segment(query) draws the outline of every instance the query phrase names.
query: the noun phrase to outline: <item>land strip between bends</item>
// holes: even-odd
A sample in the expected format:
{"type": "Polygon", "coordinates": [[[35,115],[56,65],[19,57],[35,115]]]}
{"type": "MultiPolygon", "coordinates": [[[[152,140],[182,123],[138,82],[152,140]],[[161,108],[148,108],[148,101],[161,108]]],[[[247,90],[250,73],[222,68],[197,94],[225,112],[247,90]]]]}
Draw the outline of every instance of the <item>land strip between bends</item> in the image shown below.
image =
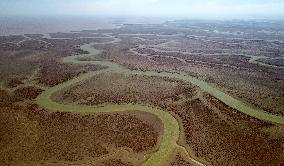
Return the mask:
{"type": "MultiPolygon", "coordinates": [[[[63,59],[64,62],[69,63],[92,64],[107,66],[108,68],[101,70],[91,72],[81,75],[63,83],[48,89],[37,97],[37,103],[44,108],[55,111],[70,112],[106,112],[131,111],[139,110],[154,114],[160,118],[164,126],[164,133],[162,136],[161,143],[159,149],[150,156],[142,165],[163,165],[167,159],[175,149],[179,148],[181,147],[177,143],[180,133],[178,122],[170,113],[161,110],[161,109],[139,104],[124,104],[120,105],[116,104],[108,103],[94,107],[70,104],[63,104],[57,103],[51,100],[51,95],[56,92],[77,83],[88,79],[98,74],[115,71],[127,74],[133,74],[149,76],[156,76],[173,78],[190,82],[223,102],[229,106],[238,110],[241,112],[259,119],[269,121],[275,123],[284,124],[284,117],[271,114],[254,108],[228,95],[205,82],[191,76],[185,73],[176,73],[147,71],[129,70],[115,63],[107,61],[79,61],[78,58],[86,56],[95,56],[101,52],[93,47],[94,44],[107,44],[121,41],[116,37],[113,41],[102,43],[93,43],[82,45],[81,49],[89,52],[88,54],[69,56],[63,59]]],[[[199,165],[204,165],[192,158],[190,159],[199,165]]]]}
{"type": "MultiPolygon", "coordinates": [[[[78,62],[78,56],[70,56],[65,59],[65,62],[80,63],[86,63],[98,64],[108,66],[109,70],[117,71],[122,72],[128,74],[133,74],[149,76],[154,76],[167,77],[181,80],[189,82],[197,86],[204,91],[215,97],[229,106],[245,114],[256,118],[262,120],[268,121],[273,123],[284,124],[284,117],[281,115],[276,115],[262,110],[254,107],[239,100],[223,92],[211,85],[203,81],[191,76],[186,73],[182,72],[173,73],[165,72],[146,71],[130,70],[125,68],[115,63],[107,61],[82,61],[78,62]]],[[[100,52],[92,46],[97,43],[92,43],[81,46],[82,49],[89,52],[88,56],[92,55],[96,55],[100,52]]],[[[119,41],[119,39],[115,39],[115,43],[119,41]]],[[[85,56],[84,54],[79,56],[85,56]]]]}
{"type": "MultiPolygon", "coordinates": [[[[51,99],[51,95],[58,91],[71,86],[75,84],[88,79],[98,74],[114,71],[119,71],[123,72],[128,71],[119,65],[106,61],[79,61],[78,58],[80,57],[92,55],[96,55],[100,52],[91,46],[96,43],[92,43],[90,44],[86,44],[81,47],[84,51],[88,51],[90,54],[75,56],[70,56],[63,59],[64,62],[69,63],[92,64],[97,64],[107,66],[108,68],[101,70],[95,71],[80,75],[70,80],[50,88],[45,91],[37,97],[37,103],[44,108],[55,111],[68,112],[108,112],[131,111],[136,111],[134,110],[144,111],[156,115],[160,119],[163,124],[164,128],[163,134],[161,140],[159,149],[155,152],[145,161],[141,164],[149,166],[158,165],[164,165],[169,157],[175,149],[181,149],[181,146],[177,144],[179,138],[180,132],[179,125],[176,119],[169,113],[161,110],[161,109],[139,104],[125,104],[119,105],[117,104],[107,103],[93,107],[91,106],[86,106],[71,104],[63,104],[57,103],[51,99]]],[[[188,156],[191,161],[199,165],[205,165],[188,156]]],[[[129,69],[129,75],[131,72],[129,69]]],[[[120,41],[116,39],[115,41],[120,41]]]]}

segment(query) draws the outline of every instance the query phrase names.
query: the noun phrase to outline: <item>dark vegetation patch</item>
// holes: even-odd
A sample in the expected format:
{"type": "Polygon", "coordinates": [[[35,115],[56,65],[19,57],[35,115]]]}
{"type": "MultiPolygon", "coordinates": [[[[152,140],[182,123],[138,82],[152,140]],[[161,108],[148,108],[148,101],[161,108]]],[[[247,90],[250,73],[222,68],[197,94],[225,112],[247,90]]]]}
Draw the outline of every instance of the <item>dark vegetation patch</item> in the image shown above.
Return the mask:
{"type": "MultiPolygon", "coordinates": [[[[254,127],[251,127],[251,123],[259,125],[258,122],[251,122],[249,123],[240,121],[232,124],[222,118],[214,111],[206,106],[198,99],[190,102],[185,102],[180,105],[174,105],[172,109],[181,119],[184,130],[186,144],[192,149],[196,156],[204,159],[213,165],[226,165],[230,164],[237,165],[277,165],[283,162],[283,149],[281,146],[283,139],[270,139],[269,136],[254,127]]],[[[230,118],[231,122],[242,119],[243,118],[237,114],[230,118]]]]}
{"type": "Polygon", "coordinates": [[[78,48],[74,48],[76,49],[73,49],[73,54],[75,55],[88,54],[88,52],[78,48]]]}
{"type": "Polygon", "coordinates": [[[170,64],[181,63],[181,61],[175,58],[169,57],[158,56],[154,56],[150,58],[152,59],[150,60],[154,60],[156,62],[170,64]]]}
{"type": "Polygon", "coordinates": [[[65,64],[58,62],[54,60],[47,60],[42,63],[38,74],[38,78],[39,82],[49,86],[53,86],[64,82],[73,78],[79,75],[80,74],[85,73],[88,71],[94,71],[102,68],[102,66],[96,65],[87,65],[83,66],[75,64],[65,64]]]}
{"type": "Polygon", "coordinates": [[[195,87],[188,83],[167,78],[154,77],[131,75],[127,75],[116,73],[104,73],[106,74],[101,74],[90,79],[69,89],[64,90],[57,93],[52,96],[56,101],[61,102],[78,102],[82,104],[89,105],[96,105],[101,104],[106,102],[119,103],[147,103],[158,106],[164,105],[168,102],[172,102],[177,101],[186,97],[191,97],[195,95],[196,91],[195,87]]]}
{"type": "Polygon", "coordinates": [[[8,36],[0,36],[0,44],[7,43],[16,43],[24,39],[24,37],[19,35],[12,35],[8,36]]]}
{"type": "Polygon", "coordinates": [[[193,166],[190,162],[186,161],[180,154],[176,154],[173,160],[170,164],[172,166],[193,166]]]}
{"type": "Polygon", "coordinates": [[[41,89],[35,87],[29,86],[25,87],[20,87],[14,90],[15,91],[10,91],[2,89],[0,89],[0,108],[3,107],[9,107],[13,106],[14,103],[17,102],[25,100],[32,100],[36,98],[42,91],[41,89]]]}
{"type": "Polygon", "coordinates": [[[114,40],[110,38],[79,38],[77,39],[42,39],[45,41],[53,45],[52,49],[59,51],[62,50],[66,50],[74,47],[80,45],[87,43],[96,42],[100,43],[106,42],[114,40]]]}
{"type": "Polygon", "coordinates": [[[17,87],[19,85],[25,84],[18,78],[12,78],[8,80],[7,81],[6,83],[7,87],[12,88],[17,87]]]}
{"type": "Polygon", "coordinates": [[[23,42],[20,43],[20,49],[31,50],[37,50],[46,51],[51,47],[53,46],[49,43],[47,43],[41,40],[31,39],[33,40],[27,40],[23,42]]]}
{"type": "Polygon", "coordinates": [[[37,67],[39,60],[37,57],[44,55],[36,51],[28,50],[22,50],[20,51],[4,51],[0,53],[0,73],[1,81],[5,81],[6,82],[14,78],[19,78],[28,77],[37,67]]]}
{"type": "Polygon", "coordinates": [[[36,98],[42,91],[41,89],[30,86],[26,87],[22,87],[18,88],[14,91],[14,95],[16,99],[20,101],[26,99],[31,100],[36,98]]]}
{"type": "Polygon", "coordinates": [[[258,59],[257,61],[271,65],[279,66],[280,67],[284,67],[284,59],[282,56],[282,59],[258,59]]]}
{"type": "MultiPolygon", "coordinates": [[[[163,71],[180,70],[188,72],[218,86],[230,94],[241,98],[246,101],[273,113],[283,113],[283,71],[249,63],[247,58],[240,54],[245,54],[257,56],[265,55],[275,58],[281,57],[283,53],[283,43],[267,41],[275,38],[279,40],[284,37],[268,23],[257,23],[249,24],[245,22],[214,22],[210,23],[183,21],[180,22],[168,22],[163,25],[125,25],[122,29],[91,31],[89,32],[109,32],[119,35],[120,33],[153,34],[149,36],[144,35],[139,39],[124,36],[121,43],[96,46],[103,50],[101,57],[124,65],[132,69],[163,71]],[[191,53],[187,65],[178,64],[173,65],[156,62],[149,62],[148,58],[128,52],[132,48],[136,48],[141,44],[151,47],[156,44],[166,44],[164,50],[187,51],[191,53]],[[178,37],[162,37],[155,34],[177,34],[177,31],[184,34],[178,37]],[[264,28],[273,33],[268,34],[260,33],[264,28]],[[174,40],[170,43],[164,43],[168,40],[174,40]],[[234,68],[235,64],[239,68],[234,68]]],[[[57,100],[72,101],[79,101],[79,103],[92,105],[108,101],[116,103],[130,102],[147,103],[159,106],[175,113],[181,118],[181,123],[185,131],[185,142],[195,153],[199,157],[204,158],[214,165],[281,165],[283,161],[283,138],[273,139],[261,132],[262,127],[266,127],[272,125],[244,115],[228,107],[216,99],[209,96],[204,96],[208,103],[218,110],[212,109],[199,100],[189,101],[195,91],[191,87],[189,92],[183,95],[184,86],[173,84],[163,84],[162,79],[130,79],[134,88],[123,85],[128,82],[116,78],[112,82],[102,78],[100,87],[105,86],[107,90],[88,90],[93,84],[75,86],[75,89],[67,90],[57,100]],[[169,94],[166,87],[170,87],[169,94]],[[85,92],[78,92],[83,88],[85,92]]],[[[0,153],[2,162],[0,165],[19,165],[26,161],[33,161],[49,159],[70,161],[90,157],[100,156],[107,153],[106,142],[96,142],[97,136],[93,136],[96,126],[103,125],[104,121],[91,120],[85,116],[66,113],[41,113],[36,107],[22,108],[13,106],[17,99],[12,92],[0,90],[0,106],[6,108],[1,108],[0,115],[0,153]]],[[[51,60],[57,65],[59,59],[73,53],[79,54],[78,45],[95,41],[109,41],[113,39],[85,39],[63,40],[41,39],[46,42],[32,40],[16,44],[24,39],[23,36],[0,37],[0,75],[3,80],[27,77],[45,60],[51,60]],[[50,43],[48,48],[45,42],[50,43]]],[[[66,79],[76,76],[77,69],[72,67],[55,67],[57,70],[49,69],[51,73],[45,72],[47,75],[55,73],[62,69],[73,74],[58,74],[66,79]]],[[[109,119],[116,122],[117,126],[112,126],[111,132],[119,135],[123,134],[115,130],[120,124],[126,124],[118,120],[128,121],[127,117],[110,117],[101,115],[101,119],[109,119]]],[[[47,83],[54,85],[60,82],[56,77],[49,76],[47,83]]],[[[181,53],[162,53],[168,55],[186,58],[181,53]]],[[[124,141],[119,139],[118,143],[111,143],[117,146],[124,145],[124,141]]],[[[275,65],[279,62],[266,60],[275,65]]],[[[160,62],[166,62],[170,59],[164,58],[160,62]]],[[[109,137],[107,141],[116,141],[109,137]]],[[[109,127],[106,123],[105,128],[109,127]]]]}
{"type": "MultiPolygon", "coordinates": [[[[106,154],[109,152],[109,147],[125,147],[133,149],[134,152],[143,152],[151,150],[156,146],[158,139],[158,134],[152,126],[136,117],[135,113],[121,114],[117,113],[111,114],[84,114],[62,113],[58,112],[52,113],[40,109],[35,105],[29,105],[25,107],[13,106],[4,107],[1,105],[0,120],[0,165],[10,165],[27,164],[30,162],[50,161],[55,162],[74,162],[89,158],[93,159],[106,154]]],[[[113,162],[120,164],[117,160],[113,162]]]]}
{"type": "MultiPolygon", "coordinates": [[[[7,82],[13,79],[17,79],[25,77],[28,78],[39,68],[39,76],[43,76],[38,80],[42,83],[53,86],[86,71],[99,69],[98,66],[91,65],[87,65],[87,67],[77,67],[77,65],[70,65],[72,64],[64,65],[58,62],[63,57],[73,54],[87,53],[79,48],[79,45],[95,41],[100,42],[109,41],[113,39],[88,39],[66,40],[59,40],[39,39],[27,40],[20,43],[18,45],[14,44],[10,44],[10,46],[0,46],[0,71],[1,69],[0,77],[3,78],[2,81],[7,82]],[[60,73],[57,76],[56,73],[60,73]]],[[[11,86],[9,85],[8,87],[12,87],[16,86],[16,82],[11,82],[11,86]]]]}
{"type": "Polygon", "coordinates": [[[98,140],[104,143],[113,144],[117,147],[127,147],[131,148],[135,152],[144,152],[150,150],[155,147],[158,141],[159,136],[152,126],[150,126],[134,116],[128,115],[120,115],[118,114],[110,115],[104,114],[106,115],[98,115],[97,117],[98,121],[95,125],[99,127],[98,136],[98,140]]]}
{"type": "Polygon", "coordinates": [[[15,43],[11,43],[7,42],[9,43],[4,43],[0,44],[0,49],[1,53],[2,51],[6,51],[13,50],[19,46],[15,43]]]}
{"type": "Polygon", "coordinates": [[[0,89],[0,106],[3,107],[8,107],[12,105],[12,103],[16,101],[16,100],[12,93],[9,92],[3,89],[0,89]]]}
{"type": "MultiPolygon", "coordinates": [[[[227,33],[226,35],[213,31],[203,31],[206,25],[203,24],[186,27],[190,22],[183,23],[186,28],[186,32],[177,36],[159,36],[158,34],[166,29],[166,26],[160,25],[126,25],[124,28],[111,31],[120,36],[122,42],[111,45],[101,45],[95,46],[104,51],[100,55],[101,58],[113,61],[132,69],[138,70],[169,71],[184,71],[203,80],[214,84],[224,91],[235,97],[241,98],[243,100],[269,112],[276,114],[283,114],[283,91],[284,79],[283,70],[276,68],[263,66],[249,62],[250,58],[244,55],[262,56],[264,55],[268,57],[268,61],[273,61],[280,60],[276,63],[281,63],[281,58],[284,52],[282,42],[273,42],[260,38],[265,37],[263,33],[255,33],[244,28],[239,31],[248,33],[245,36],[241,33],[227,33]],[[187,63],[171,58],[164,58],[167,56],[184,59],[187,63]],[[151,31],[159,26],[162,28],[160,32],[151,31]],[[160,51],[151,48],[157,48],[163,50],[167,49],[172,52],[160,51]],[[163,57],[159,56],[150,59],[149,57],[154,55],[163,55],[163,57]],[[145,55],[138,54],[130,50],[135,50],[145,55]],[[126,35],[132,32],[137,35],[126,35]],[[142,35],[148,31],[150,35],[142,35]],[[126,29],[131,30],[126,34],[126,29]],[[137,27],[134,31],[133,27],[137,27]],[[138,31],[140,31],[140,35],[138,35],[138,31]]],[[[220,29],[216,30],[227,32],[226,30],[231,23],[218,23],[220,29]]],[[[172,23],[171,27],[167,27],[170,32],[175,28],[175,32],[183,32],[185,29],[179,31],[180,27],[172,23]]],[[[233,28],[245,26],[241,21],[238,26],[233,28]]],[[[207,23],[210,25],[215,25],[215,23],[207,23]]],[[[102,30],[106,32],[111,30],[102,30]]]]}
{"type": "Polygon", "coordinates": [[[253,117],[240,112],[239,111],[228,106],[227,105],[216,98],[207,93],[204,93],[203,97],[213,106],[219,110],[222,114],[223,117],[227,119],[227,121],[228,121],[234,125],[239,125],[241,128],[242,124],[250,125],[250,127],[258,128],[259,127],[267,127],[272,126],[272,124],[268,122],[263,121],[253,117]]]}
{"type": "Polygon", "coordinates": [[[111,160],[104,161],[100,163],[96,163],[97,166],[134,166],[134,165],[128,162],[123,161],[120,159],[109,159],[111,160]]]}
{"type": "MultiPolygon", "coordinates": [[[[88,131],[82,126],[74,126],[79,124],[78,120],[75,115],[67,114],[64,118],[64,114],[56,113],[48,113],[33,107],[25,109],[19,108],[1,108],[1,112],[0,115],[2,120],[0,125],[1,141],[0,143],[2,147],[0,151],[1,161],[0,160],[1,165],[14,165],[27,163],[31,161],[36,162],[42,160],[67,161],[75,161],[80,160],[86,157],[97,157],[108,153],[108,151],[96,141],[88,131]],[[70,120],[70,123],[65,124],[58,120],[70,120]],[[85,135],[84,139],[81,138],[85,135]],[[72,125],[72,120],[74,121],[72,125]]],[[[92,132],[92,129],[88,130],[92,132]]]]}
{"type": "Polygon", "coordinates": [[[127,76],[121,74],[111,73],[96,76],[89,80],[68,89],[66,89],[52,96],[56,101],[63,102],[76,102],[89,105],[94,105],[106,102],[121,103],[129,102],[142,103],[147,103],[158,106],[167,110],[173,112],[181,118],[181,123],[184,129],[185,139],[186,146],[190,147],[197,157],[203,158],[210,163],[214,165],[242,164],[249,165],[270,164],[272,163],[277,164],[283,162],[282,155],[283,148],[281,147],[282,139],[273,139],[261,131],[261,128],[270,126],[271,124],[249,117],[228,107],[221,102],[207,95],[204,96],[212,106],[216,107],[219,113],[210,108],[198,99],[191,100],[196,92],[194,87],[176,80],[153,77],[137,76],[133,75],[127,76]]]}

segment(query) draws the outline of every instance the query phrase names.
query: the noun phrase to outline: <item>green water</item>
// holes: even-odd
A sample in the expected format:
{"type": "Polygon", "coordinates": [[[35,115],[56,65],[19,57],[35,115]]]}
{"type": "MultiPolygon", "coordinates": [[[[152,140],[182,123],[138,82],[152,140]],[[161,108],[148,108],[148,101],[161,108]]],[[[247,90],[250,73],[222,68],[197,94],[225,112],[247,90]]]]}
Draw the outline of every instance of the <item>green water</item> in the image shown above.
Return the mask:
{"type": "MultiPolygon", "coordinates": [[[[70,112],[108,112],[131,111],[139,110],[140,111],[144,111],[156,115],[161,121],[163,123],[164,129],[160,144],[158,151],[153,153],[142,165],[153,166],[158,165],[164,165],[164,163],[168,158],[171,154],[175,148],[181,147],[176,143],[178,140],[180,132],[179,126],[177,120],[170,114],[157,108],[139,104],[126,104],[120,105],[116,104],[108,103],[94,107],[90,106],[86,106],[70,104],[62,104],[54,102],[51,98],[52,94],[67,87],[71,86],[75,84],[88,79],[95,75],[107,72],[116,71],[127,72],[131,75],[131,71],[121,67],[120,65],[106,61],[78,61],[77,59],[84,56],[96,55],[100,52],[98,50],[93,48],[92,45],[95,43],[83,45],[81,48],[86,51],[89,51],[90,53],[85,55],[81,55],[69,56],[63,59],[63,62],[69,63],[88,64],[98,64],[108,66],[108,68],[101,70],[87,73],[79,76],[56,86],[50,88],[45,91],[40,95],[36,99],[38,104],[44,108],[55,111],[70,112]]],[[[200,162],[190,159],[198,164],[200,162]]]]}
{"type": "MultiPolygon", "coordinates": [[[[63,59],[63,62],[69,63],[86,64],[97,64],[107,66],[108,68],[102,70],[90,72],[79,76],[56,86],[49,88],[36,98],[37,103],[44,108],[55,111],[72,112],[104,112],[133,111],[138,110],[151,113],[159,117],[163,124],[164,130],[158,151],[154,152],[143,164],[148,166],[163,165],[175,148],[181,148],[177,143],[180,133],[179,125],[176,119],[170,114],[157,108],[139,104],[125,104],[121,105],[108,103],[97,106],[86,106],[70,104],[62,104],[54,102],[51,98],[52,94],[64,88],[69,87],[77,83],[88,79],[98,74],[112,71],[125,73],[128,74],[135,74],[149,76],[169,77],[190,82],[195,85],[196,85],[206,92],[217,98],[229,106],[253,117],[275,123],[284,124],[284,118],[281,116],[274,115],[254,108],[222,92],[216,88],[203,81],[199,80],[184,73],[175,73],[147,71],[146,72],[127,69],[115,63],[107,61],[79,61],[78,58],[86,56],[94,56],[101,52],[93,47],[92,47],[95,43],[92,43],[81,46],[82,49],[90,54],[69,56],[63,59]]],[[[191,160],[198,164],[203,165],[203,164],[191,158],[191,160]]],[[[112,42],[119,42],[118,38],[112,42]]]]}
{"type": "MultiPolygon", "coordinates": [[[[123,72],[129,74],[136,74],[140,75],[153,76],[168,77],[177,79],[190,82],[191,83],[199,87],[204,91],[215,97],[223,102],[227,105],[237,110],[250,116],[252,116],[256,118],[274,123],[284,124],[284,117],[280,115],[275,115],[264,111],[253,107],[237,99],[236,99],[207,83],[189,75],[185,73],[181,72],[177,73],[161,72],[160,73],[152,71],[144,71],[130,70],[123,67],[117,64],[111,62],[105,61],[98,61],[94,62],[91,62],[91,63],[96,64],[100,64],[105,65],[109,67],[109,70],[113,70],[123,72]]],[[[86,51],[90,52],[90,55],[95,55],[99,53],[99,50],[98,50],[91,46],[95,43],[90,43],[92,44],[87,44],[82,46],[81,48],[86,51]]],[[[68,62],[78,63],[75,56],[71,56],[67,61],[68,62]]],[[[90,63],[90,62],[80,62],[83,63],[90,63]]]]}

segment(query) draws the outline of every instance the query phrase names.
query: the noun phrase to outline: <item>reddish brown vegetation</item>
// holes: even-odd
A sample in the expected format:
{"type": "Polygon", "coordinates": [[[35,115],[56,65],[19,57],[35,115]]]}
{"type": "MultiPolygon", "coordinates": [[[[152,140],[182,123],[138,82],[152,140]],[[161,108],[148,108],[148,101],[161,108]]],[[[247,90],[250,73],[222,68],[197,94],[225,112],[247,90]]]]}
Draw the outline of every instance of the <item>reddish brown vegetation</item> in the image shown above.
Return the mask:
{"type": "MultiPolygon", "coordinates": [[[[186,144],[194,151],[196,156],[202,158],[214,165],[226,165],[230,164],[237,165],[248,165],[279,164],[283,161],[282,154],[281,141],[272,139],[270,138],[259,130],[254,128],[249,124],[243,122],[237,125],[232,125],[228,122],[223,120],[223,118],[219,117],[217,113],[202,104],[201,100],[194,100],[172,108],[175,113],[181,118],[184,130],[186,144]]],[[[231,121],[241,119],[237,113],[231,121]]]]}
{"type": "Polygon", "coordinates": [[[89,52],[85,51],[81,50],[83,49],[76,48],[74,49],[73,50],[73,54],[77,55],[86,54],[89,52]]]}
{"type": "Polygon", "coordinates": [[[14,93],[15,98],[17,98],[19,100],[30,99],[28,100],[35,99],[42,91],[43,90],[30,86],[26,87],[21,87],[15,90],[14,93]]]}
{"type": "Polygon", "coordinates": [[[110,160],[95,164],[98,166],[132,166],[134,165],[128,162],[125,162],[120,159],[110,159],[110,160]]]}
{"type": "Polygon", "coordinates": [[[181,62],[181,61],[175,58],[169,57],[158,56],[155,56],[151,57],[151,61],[152,60],[156,62],[158,62],[162,64],[172,64],[170,65],[176,64],[180,64],[181,62]]]}
{"type": "Polygon", "coordinates": [[[17,100],[12,96],[14,95],[5,90],[0,89],[0,107],[7,107],[13,105],[11,104],[17,100]]]}
{"type": "Polygon", "coordinates": [[[95,65],[91,65],[83,66],[72,64],[63,64],[58,62],[54,60],[47,60],[49,61],[44,61],[40,68],[39,75],[39,79],[38,77],[39,82],[49,86],[53,86],[61,83],[73,78],[73,77],[77,76],[82,73],[84,73],[88,71],[93,71],[102,68],[101,66],[95,65]]]}
{"type": "MultiPolygon", "coordinates": [[[[107,150],[95,141],[90,134],[84,133],[84,128],[79,129],[70,124],[64,124],[54,117],[61,117],[65,115],[63,113],[61,116],[56,113],[50,114],[37,109],[34,107],[24,109],[20,108],[2,108],[0,115],[4,120],[0,121],[1,145],[2,149],[0,152],[1,159],[0,163],[7,165],[19,163],[23,164],[32,161],[46,160],[65,161],[74,161],[82,159],[85,157],[96,157],[107,153],[107,150]],[[84,135],[84,140],[80,137],[84,135]]],[[[76,120],[76,116],[69,114],[65,116],[66,121],[69,117],[70,123],[76,120]]],[[[78,126],[78,121],[73,124],[78,126]]]]}
{"type": "Polygon", "coordinates": [[[99,122],[95,124],[99,130],[97,132],[99,141],[109,144],[113,144],[117,147],[127,147],[131,148],[135,152],[141,152],[149,150],[155,147],[159,135],[152,127],[140,120],[132,116],[115,114],[113,115],[98,115],[97,118],[99,122]]]}
{"type": "MultiPolygon", "coordinates": [[[[214,84],[227,93],[235,97],[241,98],[245,101],[274,114],[283,114],[283,94],[284,84],[283,69],[267,67],[249,62],[250,58],[244,55],[264,56],[271,57],[278,57],[279,59],[274,58],[273,61],[281,61],[281,52],[282,48],[280,43],[275,45],[265,40],[259,41],[251,39],[234,39],[223,36],[217,38],[204,36],[204,32],[198,30],[186,35],[172,36],[142,35],[123,35],[121,43],[112,44],[110,50],[110,45],[95,46],[104,51],[100,54],[101,58],[113,61],[125,66],[130,69],[138,70],[169,71],[184,71],[207,82],[214,84]],[[155,42],[151,42],[153,38],[155,42]],[[162,43],[162,45],[155,45],[162,43]]],[[[151,27],[144,26],[136,29],[142,31],[152,33],[151,27]]],[[[215,33],[207,32],[211,35],[216,35],[215,33]]]]}
{"type": "Polygon", "coordinates": [[[10,105],[9,107],[2,107],[0,114],[0,140],[0,165],[15,165],[46,160],[54,162],[67,161],[79,161],[88,158],[94,158],[108,153],[108,147],[127,147],[132,149],[136,152],[143,152],[151,150],[156,146],[158,137],[157,131],[152,127],[143,121],[136,117],[135,113],[131,114],[96,114],[87,114],[83,115],[70,113],[50,113],[40,109],[34,105],[30,105],[26,107],[14,107],[10,105]]]}
{"type": "Polygon", "coordinates": [[[172,166],[191,166],[191,163],[187,161],[179,154],[177,154],[174,159],[170,164],[172,166]]]}
{"type": "Polygon", "coordinates": [[[173,112],[178,115],[181,119],[184,130],[186,144],[191,148],[197,157],[203,158],[210,163],[214,165],[241,164],[250,165],[254,165],[266,163],[280,163],[282,150],[281,145],[281,140],[271,139],[258,128],[263,127],[271,125],[270,124],[251,118],[228,107],[221,102],[205,96],[220,113],[219,114],[206,106],[198,99],[190,101],[196,90],[194,87],[175,80],[154,77],[136,76],[128,76],[113,73],[115,74],[106,74],[95,76],[94,78],[72,88],[64,90],[53,96],[54,99],[61,102],[76,102],[93,105],[107,102],[122,103],[127,102],[148,103],[152,105],[156,105],[173,112]]]}
{"type": "Polygon", "coordinates": [[[190,84],[175,80],[167,78],[152,77],[132,75],[127,76],[127,75],[115,73],[107,73],[96,76],[89,80],[84,82],[83,84],[77,85],[69,89],[64,90],[57,93],[52,96],[56,101],[61,102],[72,102],[79,101],[79,103],[89,105],[94,105],[101,104],[106,102],[119,103],[146,103],[162,107],[169,102],[173,102],[182,99],[186,96],[189,97],[193,96],[196,92],[195,87],[190,84]]]}
{"type": "Polygon", "coordinates": [[[204,93],[203,97],[211,104],[215,107],[223,114],[224,118],[225,118],[233,124],[236,125],[242,125],[242,123],[244,123],[248,125],[251,125],[251,127],[267,127],[272,125],[271,123],[263,121],[253,117],[240,112],[239,111],[228,106],[227,105],[216,98],[207,93],[204,93]]]}
{"type": "MultiPolygon", "coordinates": [[[[189,72],[200,78],[213,83],[232,95],[237,96],[268,111],[283,114],[283,71],[254,64],[248,62],[249,58],[241,54],[245,54],[257,56],[262,55],[279,58],[283,53],[283,44],[264,40],[242,39],[234,39],[225,35],[216,34],[211,31],[203,31],[209,27],[203,28],[201,23],[195,30],[193,26],[187,29],[186,25],[181,29],[173,26],[148,25],[135,25],[125,26],[121,29],[109,30],[115,34],[124,33],[152,33],[153,35],[143,35],[137,38],[127,36],[121,37],[122,42],[114,44],[98,45],[97,47],[103,50],[101,57],[124,65],[132,69],[163,71],[169,71],[176,70],[189,72]],[[130,52],[130,48],[137,48],[139,53],[163,55],[152,59],[157,61],[151,61],[146,57],[130,52]],[[179,57],[186,60],[187,64],[183,65],[172,58],[165,58],[165,56],[179,57]],[[154,34],[176,34],[177,31],[184,32],[184,35],[163,37],[154,34]],[[154,45],[162,50],[177,51],[177,52],[164,52],[148,49],[154,45]],[[138,48],[140,44],[145,45],[145,49],[138,48]],[[189,52],[187,56],[178,51],[189,52]],[[155,45],[163,43],[166,47],[155,45]]],[[[59,95],[58,101],[78,101],[82,104],[99,104],[105,102],[122,103],[126,102],[145,103],[158,106],[175,113],[180,117],[184,132],[186,145],[193,150],[198,157],[204,158],[213,165],[281,165],[283,161],[283,138],[273,139],[261,131],[262,127],[273,125],[250,117],[230,108],[215,98],[206,94],[202,96],[208,101],[203,103],[200,99],[189,101],[196,92],[195,88],[179,81],[156,78],[140,77],[130,78],[119,75],[121,79],[108,77],[99,77],[82,85],[77,86],[59,95]]],[[[0,151],[1,165],[18,165],[29,161],[48,160],[57,160],[73,161],[100,156],[109,152],[104,145],[117,147],[126,146],[137,151],[149,150],[155,146],[158,135],[154,127],[134,116],[117,114],[109,115],[80,115],[68,113],[47,113],[33,106],[26,108],[13,106],[15,102],[25,98],[34,99],[40,90],[32,87],[24,87],[11,92],[0,90],[0,151]]],[[[68,55],[86,53],[78,48],[78,45],[95,41],[103,42],[113,39],[91,39],[57,40],[47,39],[35,40],[40,36],[35,36],[33,40],[16,43],[24,40],[22,36],[0,37],[1,64],[1,79],[8,80],[15,76],[22,75],[27,77],[42,64],[39,73],[40,82],[50,86],[58,84],[89,70],[97,70],[96,65],[88,68],[58,63],[59,59],[68,55]]],[[[281,65],[283,61],[273,59],[259,60],[276,65],[281,65]]],[[[123,162],[115,159],[105,163],[118,165],[123,162]]],[[[15,87],[21,83],[13,80],[10,87],[15,87]]],[[[187,164],[184,160],[178,157],[176,163],[187,164]]],[[[75,37],[79,34],[56,34],[75,37]]],[[[251,34],[243,38],[256,37],[251,34]]]]}
{"type": "Polygon", "coordinates": [[[35,99],[42,91],[43,90],[30,86],[26,87],[21,87],[17,89],[12,92],[8,92],[10,91],[0,89],[0,107],[10,107],[16,102],[21,101],[25,99],[30,100],[35,99]]]}
{"type": "Polygon", "coordinates": [[[38,50],[45,51],[49,49],[51,46],[52,48],[52,45],[48,43],[48,44],[45,42],[40,40],[36,40],[32,39],[34,40],[27,40],[21,43],[20,45],[20,49],[33,50],[38,50]]]}
{"type": "Polygon", "coordinates": [[[7,81],[7,85],[9,88],[13,88],[18,86],[19,85],[23,84],[23,83],[20,79],[16,78],[13,78],[7,81]]]}

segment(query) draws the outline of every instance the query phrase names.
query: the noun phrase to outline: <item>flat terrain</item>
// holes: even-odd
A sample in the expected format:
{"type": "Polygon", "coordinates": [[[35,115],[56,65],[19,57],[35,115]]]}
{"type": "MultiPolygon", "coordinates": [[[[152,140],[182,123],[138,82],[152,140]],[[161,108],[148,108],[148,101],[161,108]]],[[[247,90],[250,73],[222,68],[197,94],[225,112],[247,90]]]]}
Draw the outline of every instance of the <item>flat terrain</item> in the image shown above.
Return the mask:
{"type": "Polygon", "coordinates": [[[116,73],[104,73],[94,77],[71,88],[61,91],[56,92],[52,97],[53,100],[62,103],[70,103],[74,102],[79,104],[88,105],[97,105],[109,102],[121,104],[126,103],[147,103],[156,106],[162,105],[164,103],[171,102],[175,102],[184,98],[189,97],[193,97],[196,93],[196,88],[188,83],[184,83],[173,79],[156,77],[152,77],[132,75],[129,76],[124,74],[116,73]]]}
{"type": "Polygon", "coordinates": [[[159,133],[161,132],[161,125],[154,115],[139,112],[104,114],[85,114],[83,115],[71,113],[49,113],[34,107],[30,108],[2,108],[1,117],[6,118],[1,121],[1,165],[9,165],[36,164],[43,163],[48,164],[60,162],[65,163],[85,163],[96,160],[101,159],[101,161],[108,160],[107,156],[114,154],[117,148],[132,149],[134,157],[138,158],[144,153],[157,149],[159,133]],[[155,128],[151,125],[155,120],[155,128]]]}
{"type": "Polygon", "coordinates": [[[29,34],[0,37],[0,89],[0,116],[2,120],[0,126],[0,165],[58,165],[81,164],[102,165],[280,165],[284,163],[283,143],[284,133],[284,67],[282,63],[284,52],[284,26],[281,22],[233,21],[198,21],[183,20],[166,22],[159,24],[125,24],[117,29],[84,30],[72,33],[64,32],[45,34],[29,34]]]}

